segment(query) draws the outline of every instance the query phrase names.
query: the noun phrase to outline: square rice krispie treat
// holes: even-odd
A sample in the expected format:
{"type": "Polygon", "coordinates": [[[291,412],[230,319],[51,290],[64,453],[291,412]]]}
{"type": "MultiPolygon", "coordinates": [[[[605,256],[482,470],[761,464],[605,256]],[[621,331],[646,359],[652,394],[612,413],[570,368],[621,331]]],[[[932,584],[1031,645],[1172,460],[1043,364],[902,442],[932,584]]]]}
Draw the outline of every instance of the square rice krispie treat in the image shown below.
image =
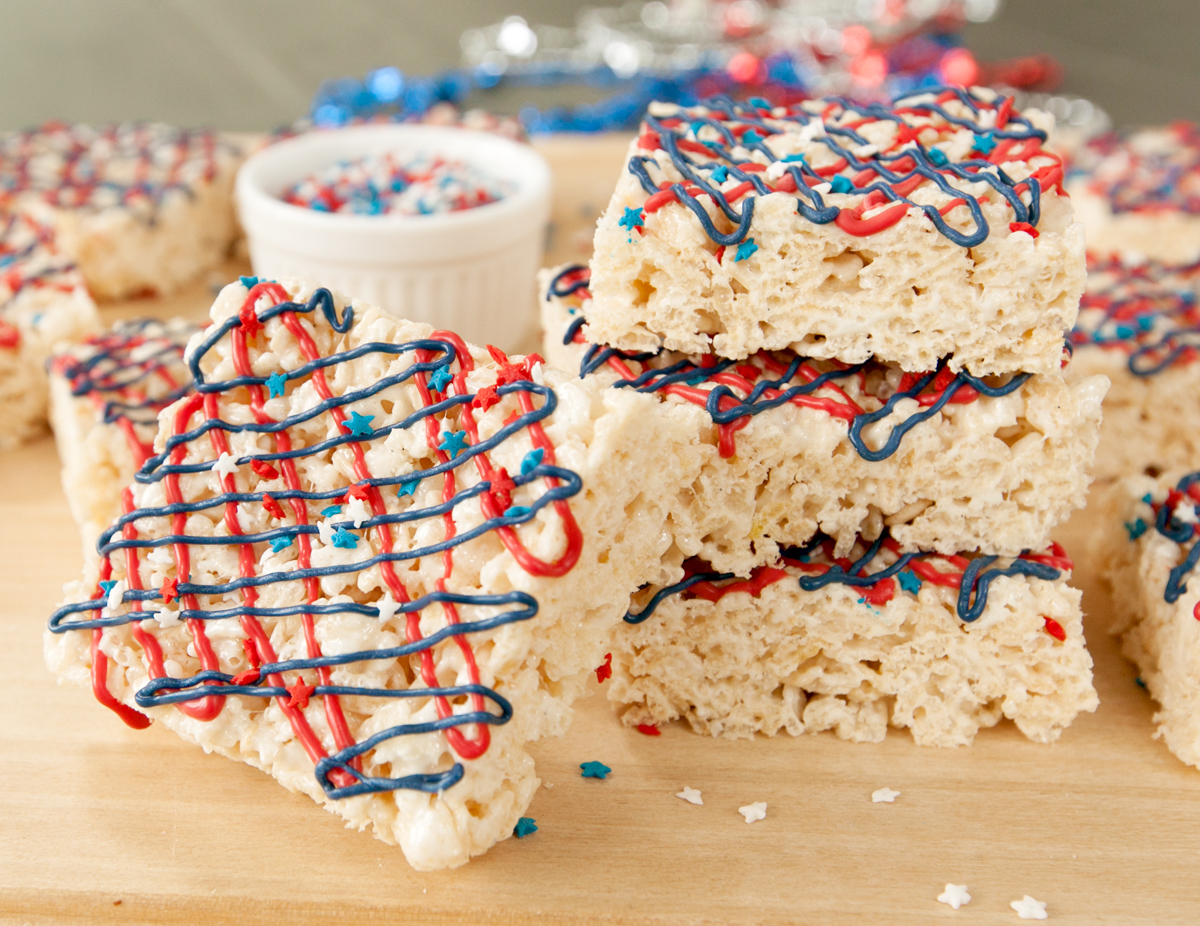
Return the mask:
{"type": "Polygon", "coordinates": [[[55,249],[49,229],[23,215],[0,213],[0,448],[8,448],[44,431],[47,412],[47,388],[45,364],[54,349],[91,334],[99,325],[97,311],[77,266],[55,249]]]}
{"type": "Polygon", "coordinates": [[[121,514],[121,490],[132,481],[137,470],[153,455],[159,412],[189,391],[192,375],[183,358],[187,341],[201,326],[179,318],[169,320],[143,319],[117,322],[110,330],[58,350],[48,366],[50,385],[50,417],[60,457],[64,490],[80,532],[86,556],[93,549],[101,531],[121,514]]]}
{"type": "Polygon", "coordinates": [[[586,266],[543,272],[540,287],[549,362],[595,377],[619,391],[638,391],[690,414],[695,433],[690,453],[700,457],[700,475],[672,506],[671,525],[675,546],[667,558],[673,566],[694,555],[738,576],[777,557],[780,547],[804,544],[819,530],[837,539],[839,555],[846,555],[860,531],[888,528],[905,550],[974,551],[1012,555],[1046,546],[1051,529],[1085,501],[1107,382],[1103,377],[1081,378],[1069,386],[1059,372],[976,377],[941,366],[917,375],[875,360],[852,365],[803,357],[787,350],[758,352],[741,362],[665,351],[636,354],[584,344],[582,321],[589,314],[586,266]]]}
{"type": "Polygon", "coordinates": [[[1178,122],[1166,127],[1124,133],[1110,132],[1091,141],[1072,156],[1066,187],[1085,230],[1089,250],[1102,256],[1134,252],[1150,259],[1174,263],[1188,263],[1200,259],[1200,129],[1193,123],[1178,122]]]}
{"type": "Polygon", "coordinates": [[[741,359],[761,350],[791,349],[805,356],[859,363],[873,357],[914,373],[932,369],[945,357],[952,372],[965,368],[976,375],[1021,371],[1047,373],[1058,370],[1063,333],[1072,326],[1084,283],[1083,232],[1062,189],[1062,160],[1044,147],[1048,115],[1013,111],[1011,98],[979,88],[914,91],[888,106],[824,98],[783,107],[718,98],[694,107],[652,104],[594,240],[592,305],[588,311],[588,340],[631,351],[667,349],[741,359]]]}
{"type": "Polygon", "coordinates": [[[1080,711],[1093,711],[1099,702],[1092,686],[1092,662],[1084,642],[1079,593],[1065,584],[1073,565],[1059,547],[1017,558],[902,553],[886,532],[873,541],[860,540],[846,557],[837,557],[832,540],[823,537],[740,580],[698,561],[689,562],[685,580],[665,588],[646,587],[635,596],[624,630],[615,637],[609,695],[627,725],[661,724],[683,717],[696,732],[733,738],[786,731],[792,735],[834,729],[843,740],[881,741],[888,726],[907,727],[920,745],[957,746],[971,743],[977,731],[1008,717],[1032,741],[1053,742],[1080,711]]]}
{"type": "Polygon", "coordinates": [[[1092,257],[1089,262],[1088,284],[1075,329],[1069,335],[1075,355],[1065,374],[1072,383],[1102,373],[1113,383],[1104,403],[1104,417],[1094,471],[1099,482],[1147,470],[1188,469],[1200,466],[1200,332],[1200,264],[1172,265],[1141,259],[1132,264],[1117,257],[1092,257]]]}
{"type": "Polygon", "coordinates": [[[100,537],[99,552],[49,623],[46,662],[65,680],[82,683],[134,728],[157,721],[206,749],[248,762],[403,851],[419,869],[454,868],[511,834],[539,785],[526,744],[563,731],[591,670],[598,666],[642,576],[659,572],[666,501],[676,493],[678,448],[692,436],[649,398],[545,369],[539,361],[469,347],[451,333],[396,319],[306,283],[244,279],[223,289],[211,311],[212,326],[189,345],[195,390],[160,413],[156,452],[122,496],[124,515],[100,537]]]}
{"type": "Polygon", "coordinates": [[[242,158],[240,148],[213,131],[182,129],[158,123],[124,123],[101,126],[49,123],[39,128],[0,136],[0,208],[27,210],[53,231],[58,249],[77,263],[92,293],[99,299],[113,299],[143,293],[166,293],[186,283],[224,259],[237,232],[232,199],[233,178],[242,158]]]}
{"type": "Polygon", "coordinates": [[[1105,526],[1098,552],[1100,575],[1112,591],[1113,632],[1120,635],[1123,654],[1138,666],[1140,681],[1161,707],[1154,717],[1156,736],[1163,738],[1170,751],[1187,764],[1200,767],[1200,579],[1196,569],[1200,548],[1197,543],[1200,520],[1200,472],[1180,476],[1178,471],[1156,478],[1140,474],[1125,477],[1107,492],[1104,506],[1105,526]]]}

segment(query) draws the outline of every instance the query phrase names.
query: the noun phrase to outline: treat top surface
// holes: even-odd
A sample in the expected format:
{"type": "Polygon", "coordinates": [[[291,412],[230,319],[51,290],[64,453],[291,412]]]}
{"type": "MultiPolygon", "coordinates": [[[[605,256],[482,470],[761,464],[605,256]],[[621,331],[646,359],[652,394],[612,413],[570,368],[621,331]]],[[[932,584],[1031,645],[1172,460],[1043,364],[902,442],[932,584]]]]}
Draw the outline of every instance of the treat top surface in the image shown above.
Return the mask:
{"type": "Polygon", "coordinates": [[[1142,259],[1134,263],[1117,256],[1102,258],[1090,256],[1086,291],[1081,300],[1077,324],[1068,337],[1074,347],[1095,347],[1127,354],[1129,372],[1139,376],[1150,376],[1174,366],[1194,362],[1200,355],[1200,309],[1197,305],[1197,294],[1200,290],[1200,263],[1173,265],[1142,259]]]}
{"type": "Polygon", "coordinates": [[[466,210],[498,201],[509,192],[508,185],[470,164],[424,153],[410,155],[388,152],[336,163],[300,181],[284,192],[282,199],[290,204],[323,212],[362,215],[429,215],[466,210]]]}
{"type": "Polygon", "coordinates": [[[627,166],[646,194],[646,200],[621,218],[631,235],[647,215],[673,201],[689,207],[715,244],[727,246],[745,243],[757,198],[777,192],[795,196],[798,214],[816,225],[834,223],[849,235],[868,236],[891,227],[912,210],[920,211],[950,242],[970,248],[986,240],[991,230],[980,203],[1007,204],[1010,230],[1037,234],[1041,197],[1051,190],[1062,193],[1062,159],[1043,147],[1047,132],[1012,107],[1012,99],[979,88],[922,90],[898,97],[892,104],[858,104],[840,97],[808,101],[776,108],[759,99],[743,103],[717,97],[695,107],[653,103],[627,166]]]}
{"type": "Polygon", "coordinates": [[[553,579],[573,569],[584,541],[567,500],[581,490],[580,477],[559,465],[542,424],[558,404],[554,390],[543,384],[536,354],[516,362],[492,347],[490,357],[447,332],[400,323],[373,309],[360,315],[324,290],[245,278],[224,290],[213,307],[211,327],[193,342],[186,359],[195,389],[163,412],[154,455],[124,494],[124,515],[99,537],[99,581],[54,612],[51,633],[94,633],[93,691],[131,726],[144,727],[148,719],[109,692],[103,636],[121,629],[140,645],[146,676],[132,698],[143,710],[170,705],[199,722],[214,722],[234,697],[274,699],[314,765],[316,778],[330,799],[397,789],[441,792],[463,778],[463,762],[487,753],[490,725],[508,722],[513,707],[496,689],[489,657],[471,639],[536,615],[539,602],[512,578],[519,572],[553,579]],[[357,717],[369,712],[403,722],[364,724],[357,739],[342,703],[357,717]],[[401,745],[424,733],[436,736],[437,745],[401,745]],[[245,640],[241,648],[220,650],[229,635],[245,640]],[[310,699],[324,711],[305,713],[310,699]],[[177,661],[163,661],[167,645],[177,661]]]}
{"type": "Polygon", "coordinates": [[[1104,198],[1114,213],[1148,213],[1163,212],[1200,213],[1200,127],[1193,123],[1180,121],[1163,128],[1127,133],[1110,132],[1090,141],[1075,155],[1070,166],[1071,175],[1084,181],[1092,192],[1104,198]]]}
{"type": "Polygon", "coordinates": [[[174,195],[192,196],[196,186],[213,180],[221,166],[236,155],[236,150],[212,130],[187,130],[159,123],[133,122],[96,126],[50,122],[37,128],[0,136],[0,203],[29,197],[59,208],[91,212],[123,207],[144,218],[153,215],[167,197],[174,195]]]}
{"type": "MultiPolygon", "coordinates": [[[[0,349],[16,349],[22,341],[17,319],[11,316],[19,296],[34,290],[55,290],[66,293],[85,288],[83,279],[75,264],[55,249],[52,230],[22,213],[0,213],[0,349]]],[[[35,314],[28,319],[19,320],[36,327],[42,318],[35,314]]]]}
{"type": "MultiPolygon", "coordinates": [[[[1192,472],[1181,477],[1173,488],[1159,489],[1144,496],[1137,507],[1142,509],[1140,515],[1135,508],[1133,519],[1124,523],[1130,543],[1138,540],[1152,527],[1157,533],[1183,548],[1183,557],[1170,569],[1162,598],[1171,605],[1188,591],[1188,580],[1200,559],[1200,472],[1192,472]]],[[[1194,616],[1200,621],[1200,601],[1193,608],[1194,616]]]]}
{"type": "Polygon", "coordinates": [[[202,327],[178,318],[166,322],[149,318],[120,321],[110,330],[69,346],[51,360],[51,370],[69,381],[72,395],[90,400],[103,423],[116,425],[123,432],[138,467],[152,456],[158,413],[187,392],[191,385],[191,372],[184,360],[184,350],[190,337],[202,327]]]}

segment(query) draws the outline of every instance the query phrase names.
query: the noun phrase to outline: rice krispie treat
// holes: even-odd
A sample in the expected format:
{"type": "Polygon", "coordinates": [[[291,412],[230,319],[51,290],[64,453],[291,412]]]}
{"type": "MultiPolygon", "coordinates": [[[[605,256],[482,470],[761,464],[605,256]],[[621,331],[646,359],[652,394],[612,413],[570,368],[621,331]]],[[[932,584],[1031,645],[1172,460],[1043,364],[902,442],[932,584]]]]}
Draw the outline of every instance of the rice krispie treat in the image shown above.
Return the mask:
{"type": "Polygon", "coordinates": [[[1134,252],[1154,260],[1185,264],[1200,259],[1200,128],[1191,123],[1178,122],[1166,127],[1143,130],[1126,134],[1111,132],[1091,141],[1072,157],[1066,185],[1085,230],[1089,250],[1102,255],[1134,252]]]}
{"type": "Polygon", "coordinates": [[[1088,283],[1075,329],[1068,335],[1074,347],[1074,359],[1065,372],[1070,382],[1098,374],[1107,375],[1113,384],[1104,402],[1104,417],[1094,471],[1099,482],[1146,470],[1189,469],[1200,466],[1200,316],[1200,264],[1170,265],[1142,259],[1132,265],[1116,257],[1092,257],[1089,261],[1088,283]]]}
{"type": "Polygon", "coordinates": [[[1072,326],[1084,280],[1083,232],[1062,189],[1062,160],[1043,146],[1050,117],[1035,111],[1017,114],[1006,97],[980,88],[914,91],[888,106],[825,98],[772,109],[760,100],[740,104],[720,97],[695,108],[653,103],[594,238],[593,300],[588,312],[588,340],[631,351],[667,349],[741,359],[761,350],[791,349],[805,356],[859,363],[873,357],[912,372],[931,370],[946,356],[952,371],[967,369],[975,375],[1018,371],[1048,373],[1059,369],[1062,333],[1072,326]]]}
{"type": "Polygon", "coordinates": [[[698,561],[689,562],[686,579],[666,588],[647,588],[638,593],[614,644],[610,696],[626,725],[660,724],[683,717],[696,732],[733,738],[786,731],[792,735],[834,729],[839,737],[860,742],[882,740],[888,726],[909,728],[918,745],[969,745],[977,731],[1008,717],[1032,741],[1053,742],[1080,711],[1093,711],[1099,702],[1092,686],[1092,662],[1084,642],[1079,592],[1065,584],[1073,565],[1059,547],[1017,558],[902,553],[886,532],[873,541],[860,540],[847,557],[837,557],[832,540],[823,537],[740,580],[698,561]]]}
{"type": "Polygon", "coordinates": [[[136,472],[152,455],[158,428],[158,413],[189,391],[192,376],[182,357],[188,340],[201,327],[178,317],[165,322],[154,319],[121,320],[108,331],[60,349],[49,363],[51,421],[62,466],[63,486],[87,554],[93,550],[101,531],[121,514],[121,490],[132,481],[136,472]]]}
{"type": "Polygon", "coordinates": [[[545,369],[539,361],[469,348],[454,334],[393,318],[304,283],[245,280],[225,288],[211,309],[212,326],[187,352],[196,390],[161,412],[154,456],[123,495],[123,516],[100,537],[99,553],[51,619],[46,638],[47,664],[64,679],[91,686],[97,697],[135,728],[157,721],[206,749],[248,762],[318,801],[359,830],[371,826],[419,869],[454,868],[510,835],[538,785],[526,744],[564,730],[590,671],[598,665],[643,573],[658,573],[664,510],[680,476],[675,455],[690,435],[646,398],[545,369]]]}
{"type": "Polygon", "coordinates": [[[99,321],[96,309],[77,267],[54,248],[50,230],[24,215],[0,213],[0,448],[7,448],[44,431],[47,409],[46,361],[56,347],[81,338],[98,328],[99,321]]]}
{"type": "Polygon", "coordinates": [[[665,588],[646,588],[638,593],[613,646],[612,683],[608,693],[626,724],[660,724],[683,717],[697,733],[734,737],[785,730],[793,735],[834,729],[842,739],[876,743],[890,726],[911,728],[914,741],[923,746],[969,745],[978,729],[1008,718],[1032,741],[1053,742],[1080,711],[1096,710],[1098,700],[1092,686],[1092,661],[1085,646],[1079,593],[1065,583],[1073,564],[1058,546],[1016,559],[900,552],[900,546],[885,532],[873,542],[860,539],[847,558],[835,555],[833,541],[824,536],[739,580],[698,560],[690,561],[684,580],[665,588]]]}
{"type": "Polygon", "coordinates": [[[241,159],[240,149],[211,130],[191,131],[156,123],[124,123],[97,127],[49,123],[37,129],[0,136],[0,207],[25,209],[53,230],[57,248],[77,263],[92,293],[102,300],[149,292],[167,293],[221,262],[237,233],[232,200],[233,179],[241,159]]]}
{"type": "Polygon", "coordinates": [[[584,343],[582,321],[588,313],[588,268],[567,267],[540,277],[547,356],[551,363],[597,378],[619,390],[651,394],[666,406],[688,411],[695,430],[691,452],[701,457],[701,473],[672,506],[673,565],[690,556],[701,556],[721,570],[745,576],[753,566],[773,561],[781,547],[806,543],[818,530],[837,538],[839,555],[845,555],[861,530],[888,528],[905,549],[952,553],[976,549],[1009,555],[1046,546],[1052,528],[1085,502],[1107,380],[1090,376],[1068,386],[1060,372],[977,377],[944,366],[916,375],[874,360],[855,365],[805,358],[788,351],[759,351],[742,362],[670,352],[632,354],[584,343]]]}
{"type": "Polygon", "coordinates": [[[1170,751],[1187,764],[1200,767],[1200,581],[1195,568],[1200,557],[1196,528],[1200,521],[1200,473],[1193,472],[1181,477],[1177,473],[1154,478],[1137,473],[1114,485],[1107,496],[1106,529],[1099,553],[1100,575],[1112,591],[1114,621],[1113,632],[1120,635],[1123,654],[1138,666],[1140,680],[1161,707],[1154,717],[1156,736],[1163,738],[1170,751]]]}

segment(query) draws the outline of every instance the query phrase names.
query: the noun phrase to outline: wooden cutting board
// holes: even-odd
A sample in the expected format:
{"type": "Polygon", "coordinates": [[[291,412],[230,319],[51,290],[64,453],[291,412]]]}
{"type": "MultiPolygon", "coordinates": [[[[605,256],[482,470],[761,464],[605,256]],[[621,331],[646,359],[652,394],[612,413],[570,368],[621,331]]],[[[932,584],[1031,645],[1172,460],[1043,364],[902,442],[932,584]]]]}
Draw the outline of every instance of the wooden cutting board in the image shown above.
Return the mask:
{"type": "MultiPolygon", "coordinates": [[[[339,820],[254,769],[203,753],[158,727],[132,732],[82,689],[59,687],[41,663],[41,632],[65,581],[78,577],[82,553],[60,487],[54,444],[47,438],[0,457],[0,634],[4,647],[0,686],[0,923],[244,924],[497,923],[627,924],[693,922],[841,924],[1015,923],[1009,902],[1026,894],[1045,901],[1055,924],[1179,924],[1200,922],[1200,771],[1182,765],[1151,737],[1153,705],[1106,633],[1108,603],[1088,569],[1082,542],[1093,528],[1084,513],[1060,535],[1078,561],[1101,705],[1051,746],[1032,745],[1007,723],[981,733],[973,747],[953,750],[920,749],[900,730],[878,745],[850,745],[829,734],[732,742],[697,737],[677,723],[655,739],[621,728],[600,692],[583,702],[570,734],[539,749],[538,771],[546,783],[529,810],[540,830],[530,838],[507,840],[461,870],[432,874],[413,873],[397,849],[343,828],[339,820]],[[934,900],[948,881],[968,885],[973,901],[957,912],[934,900]],[[614,770],[607,781],[581,779],[578,763],[599,759],[614,770]],[[758,800],[768,803],[767,819],[747,826],[736,808],[758,800]],[[691,806],[673,795],[685,786],[701,789],[705,806],[691,806]],[[894,804],[872,804],[871,792],[885,786],[901,791],[894,804]]],[[[542,144],[559,181],[550,260],[586,259],[591,227],[620,169],[624,140],[557,139],[542,144]]],[[[107,307],[104,315],[204,313],[214,279],[171,298],[107,307]]]]}

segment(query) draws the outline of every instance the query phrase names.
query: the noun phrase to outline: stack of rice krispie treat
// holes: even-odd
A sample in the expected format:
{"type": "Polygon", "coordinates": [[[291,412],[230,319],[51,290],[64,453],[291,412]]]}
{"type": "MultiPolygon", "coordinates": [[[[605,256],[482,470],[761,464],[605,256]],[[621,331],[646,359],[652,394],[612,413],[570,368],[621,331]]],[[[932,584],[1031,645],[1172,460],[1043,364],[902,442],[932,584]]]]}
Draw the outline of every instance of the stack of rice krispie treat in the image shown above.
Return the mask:
{"type": "Polygon", "coordinates": [[[85,554],[93,552],[99,533],[121,514],[121,489],[133,482],[136,471],[153,456],[159,412],[189,391],[193,376],[183,356],[189,338],[201,329],[197,324],[180,319],[170,320],[142,319],[118,322],[108,331],[62,347],[49,362],[51,420],[62,465],[63,488],[80,531],[85,554]]]}
{"type": "Polygon", "coordinates": [[[986,90],[937,90],[900,98],[890,107],[818,99],[786,108],[721,100],[690,108],[653,105],[597,232],[591,268],[565,268],[543,279],[548,357],[620,392],[638,392],[689,412],[701,474],[672,504],[667,584],[647,577],[614,641],[610,694],[628,725],[657,724],[683,717],[697,730],[727,736],[834,729],[845,739],[878,740],[889,725],[909,727],[919,743],[957,746],[1007,716],[1031,739],[1049,741],[1096,700],[1069,558],[1049,541],[1049,531],[1085,499],[1106,379],[1064,380],[1064,336],[1075,320],[1084,281],[1083,236],[1062,189],[1061,159],[1045,149],[1042,114],[1014,112],[1010,100],[986,90]]]}
{"type": "Polygon", "coordinates": [[[96,697],[136,729],[156,721],[205,748],[255,766],[403,851],[415,868],[456,867],[514,832],[538,785],[527,744],[561,732],[643,575],[659,573],[666,505],[689,474],[678,467],[693,434],[686,417],[649,396],[545,368],[538,357],[514,357],[465,345],[455,334],[397,319],[308,283],[245,278],[223,289],[212,308],[210,327],[192,339],[186,355],[194,389],[160,412],[152,456],[121,495],[122,514],[100,537],[98,552],[52,618],[46,636],[46,662],[65,680],[91,687],[96,697]]]}

